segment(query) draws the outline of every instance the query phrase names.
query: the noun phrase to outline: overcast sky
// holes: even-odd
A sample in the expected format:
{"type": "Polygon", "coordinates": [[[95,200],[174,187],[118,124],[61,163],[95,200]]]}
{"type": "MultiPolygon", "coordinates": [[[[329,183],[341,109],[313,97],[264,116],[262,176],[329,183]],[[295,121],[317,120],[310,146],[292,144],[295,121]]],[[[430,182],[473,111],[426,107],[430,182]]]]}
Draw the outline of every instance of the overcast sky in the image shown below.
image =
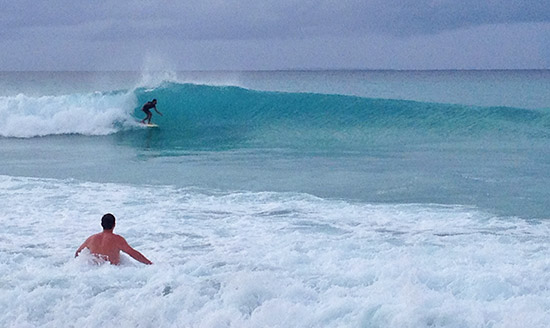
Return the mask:
{"type": "Polygon", "coordinates": [[[209,70],[310,69],[506,69],[550,68],[550,0],[276,0],[199,0],[195,1],[125,0],[0,0],[0,70],[209,70]]]}

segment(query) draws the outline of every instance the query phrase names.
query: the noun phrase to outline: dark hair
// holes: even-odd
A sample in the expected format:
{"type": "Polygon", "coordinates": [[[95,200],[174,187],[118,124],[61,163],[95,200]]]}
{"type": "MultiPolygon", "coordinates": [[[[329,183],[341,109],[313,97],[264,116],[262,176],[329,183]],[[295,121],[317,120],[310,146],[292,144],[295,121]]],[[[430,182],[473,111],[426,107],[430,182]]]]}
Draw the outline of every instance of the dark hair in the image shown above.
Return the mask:
{"type": "Polygon", "coordinates": [[[103,215],[102,219],[101,224],[104,230],[110,230],[114,228],[115,224],[115,218],[113,214],[109,213],[108,213],[104,215],[103,215]]]}
{"type": "Polygon", "coordinates": [[[152,102],[157,102],[157,99],[153,99],[152,102]]]}

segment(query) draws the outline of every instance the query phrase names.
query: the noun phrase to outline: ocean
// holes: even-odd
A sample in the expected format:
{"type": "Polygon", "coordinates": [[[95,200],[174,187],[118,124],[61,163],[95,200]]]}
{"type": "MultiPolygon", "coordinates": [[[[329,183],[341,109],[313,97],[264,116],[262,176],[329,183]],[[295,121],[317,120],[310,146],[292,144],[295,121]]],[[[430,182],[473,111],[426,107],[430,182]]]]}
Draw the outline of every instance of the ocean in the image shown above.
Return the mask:
{"type": "Polygon", "coordinates": [[[550,202],[550,70],[460,71],[345,71],[171,72],[0,72],[0,199],[2,203],[0,247],[0,327],[547,327],[550,320],[550,202]],[[101,231],[100,216],[109,212],[118,217],[115,231],[155,264],[146,267],[123,253],[121,266],[92,264],[90,253],[74,258],[75,249],[90,235],[101,231]],[[143,128],[141,106],[155,97],[162,116],[153,111],[154,128],[143,128]]]}

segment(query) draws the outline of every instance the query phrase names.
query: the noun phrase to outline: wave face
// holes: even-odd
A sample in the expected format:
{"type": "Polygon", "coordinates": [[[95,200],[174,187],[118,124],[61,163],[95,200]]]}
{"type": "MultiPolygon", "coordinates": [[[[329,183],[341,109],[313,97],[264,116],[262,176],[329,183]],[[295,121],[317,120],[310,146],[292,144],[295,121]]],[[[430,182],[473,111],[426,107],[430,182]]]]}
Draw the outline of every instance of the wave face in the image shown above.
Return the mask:
{"type": "MultiPolygon", "coordinates": [[[[350,96],[303,93],[262,92],[235,87],[221,87],[187,84],[168,83],[152,90],[138,89],[136,95],[140,104],[156,97],[159,101],[158,107],[165,117],[154,116],[154,120],[168,133],[172,142],[181,146],[199,145],[208,146],[323,148],[330,147],[361,148],[366,145],[392,143],[438,141],[447,138],[477,138],[481,136],[490,136],[498,138],[550,138],[550,112],[502,107],[478,107],[406,101],[365,98],[350,96]]],[[[137,109],[136,116],[142,115],[137,109]]]]}
{"type": "Polygon", "coordinates": [[[351,96],[304,93],[265,92],[235,87],[227,87],[174,83],[164,83],[154,88],[138,88],[133,90],[36,97],[21,95],[0,98],[0,114],[4,118],[0,123],[0,135],[4,137],[30,137],[65,134],[102,135],[117,133],[139,133],[143,131],[136,122],[145,116],[140,109],[141,105],[155,97],[159,100],[158,108],[165,116],[160,116],[153,112],[153,121],[160,125],[163,136],[162,146],[170,148],[193,147],[205,148],[214,147],[234,148],[245,147],[275,148],[280,147],[321,149],[334,147],[355,149],[370,145],[393,143],[428,142],[440,142],[447,139],[467,139],[483,137],[502,139],[533,138],[547,139],[550,135],[550,115],[547,111],[501,107],[481,107],[355,97],[351,96]]]}

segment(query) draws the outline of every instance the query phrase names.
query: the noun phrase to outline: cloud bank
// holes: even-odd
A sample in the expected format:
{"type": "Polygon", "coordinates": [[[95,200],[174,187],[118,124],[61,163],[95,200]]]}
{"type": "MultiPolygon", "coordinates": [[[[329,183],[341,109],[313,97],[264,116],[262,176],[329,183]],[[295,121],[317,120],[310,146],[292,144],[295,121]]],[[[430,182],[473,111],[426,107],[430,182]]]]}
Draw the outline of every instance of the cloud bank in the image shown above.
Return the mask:
{"type": "Polygon", "coordinates": [[[61,0],[40,1],[32,0],[0,1],[0,47],[8,50],[0,54],[0,69],[134,69],[147,58],[162,58],[181,69],[223,69],[330,68],[341,67],[406,69],[411,68],[515,68],[550,67],[550,62],[550,6],[547,0],[346,0],[341,1],[329,0],[204,0],[200,1],[104,0],[87,1],[61,0]]]}
{"type": "Polygon", "coordinates": [[[3,27],[2,38],[6,38],[43,33],[50,36],[75,37],[92,40],[146,39],[155,38],[187,40],[218,40],[315,37],[320,36],[344,36],[379,33],[403,37],[440,32],[489,24],[507,24],[537,22],[550,22],[550,6],[547,1],[501,0],[366,0],[329,1],[325,0],[282,0],[278,1],[230,0],[207,0],[190,2],[160,1],[70,1],[66,0],[42,1],[19,0],[4,2],[0,16],[3,27]]]}

